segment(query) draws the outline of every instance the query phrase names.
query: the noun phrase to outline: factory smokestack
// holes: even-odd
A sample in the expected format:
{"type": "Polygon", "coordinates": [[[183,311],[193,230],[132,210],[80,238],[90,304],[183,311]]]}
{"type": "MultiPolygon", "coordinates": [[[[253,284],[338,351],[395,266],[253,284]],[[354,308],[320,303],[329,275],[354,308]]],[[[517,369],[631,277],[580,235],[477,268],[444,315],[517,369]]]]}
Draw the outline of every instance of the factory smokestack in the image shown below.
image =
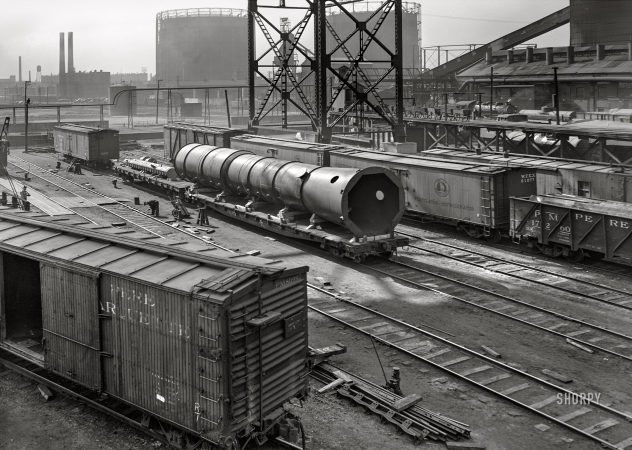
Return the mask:
{"type": "Polygon", "coordinates": [[[37,68],[36,77],[36,81],[37,83],[41,83],[41,65],[38,65],[37,68]]]}
{"type": "Polygon", "coordinates": [[[67,87],[67,95],[74,99],[75,97],[75,79],[74,72],[75,74],[74,65],[74,57],[73,32],[68,32],[68,64],[67,87]]]}
{"type": "Polygon", "coordinates": [[[18,80],[21,84],[22,80],[22,63],[21,56],[19,56],[19,80],[18,80]]]}
{"type": "Polygon", "coordinates": [[[60,34],[60,45],[59,68],[58,96],[58,98],[66,95],[66,88],[65,53],[65,49],[64,34],[62,31],[60,34]]]}

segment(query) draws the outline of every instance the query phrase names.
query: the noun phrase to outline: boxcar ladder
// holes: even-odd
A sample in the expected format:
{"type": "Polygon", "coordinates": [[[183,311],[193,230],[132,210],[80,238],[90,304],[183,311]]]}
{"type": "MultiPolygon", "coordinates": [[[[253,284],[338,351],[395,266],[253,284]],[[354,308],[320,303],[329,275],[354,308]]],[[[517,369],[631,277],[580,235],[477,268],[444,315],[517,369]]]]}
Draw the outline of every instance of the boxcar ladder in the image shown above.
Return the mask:
{"type": "Polygon", "coordinates": [[[483,235],[487,237],[491,236],[491,228],[492,222],[491,218],[492,208],[492,192],[489,178],[481,177],[480,181],[481,191],[481,215],[483,218],[483,235]]]}

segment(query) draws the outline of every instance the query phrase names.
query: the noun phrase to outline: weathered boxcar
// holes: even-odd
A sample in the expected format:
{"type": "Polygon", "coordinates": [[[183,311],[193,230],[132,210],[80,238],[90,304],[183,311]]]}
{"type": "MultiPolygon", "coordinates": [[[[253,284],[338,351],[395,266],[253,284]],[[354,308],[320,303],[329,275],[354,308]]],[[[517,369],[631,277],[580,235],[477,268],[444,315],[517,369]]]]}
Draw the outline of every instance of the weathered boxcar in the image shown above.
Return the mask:
{"type": "Polygon", "coordinates": [[[192,143],[211,145],[221,147],[230,147],[232,138],[248,132],[246,129],[227,128],[221,127],[200,125],[186,122],[177,122],[164,126],[164,157],[171,160],[180,149],[186,145],[192,143]]]}
{"type": "Polygon", "coordinates": [[[530,247],[538,249],[544,254],[555,257],[562,256],[573,262],[580,262],[586,253],[595,258],[632,262],[632,206],[626,203],[594,200],[579,197],[560,195],[555,196],[539,195],[526,198],[511,198],[511,235],[517,240],[526,240],[530,247]]]}
{"type": "Polygon", "coordinates": [[[287,263],[231,253],[195,244],[178,242],[112,228],[92,229],[51,224],[0,212],[0,347],[27,358],[64,377],[115,398],[162,422],[163,430],[172,427],[188,434],[187,440],[202,439],[229,449],[231,441],[260,433],[263,440],[267,426],[284,416],[282,405],[291,398],[307,394],[308,371],[306,267],[291,267],[287,263]]]}
{"type": "Polygon", "coordinates": [[[111,129],[105,129],[73,124],[65,124],[53,127],[54,142],[55,150],[64,155],[81,160],[87,164],[92,166],[102,164],[109,164],[110,160],[119,159],[119,131],[111,129]]]}
{"type": "Polygon", "coordinates": [[[529,167],[536,169],[537,193],[545,195],[554,194],[574,195],[588,198],[610,200],[631,203],[632,199],[632,168],[624,166],[613,166],[607,163],[537,156],[533,155],[510,154],[505,158],[502,153],[486,152],[478,153],[461,149],[445,148],[438,148],[421,152],[420,156],[455,161],[467,161],[473,163],[495,164],[504,166],[529,167]]]}
{"type": "Polygon", "coordinates": [[[472,237],[488,237],[495,240],[500,240],[501,232],[509,227],[509,197],[535,194],[535,172],[527,168],[504,168],[500,166],[431,160],[392,153],[387,153],[354,149],[330,151],[331,166],[361,168],[378,166],[387,168],[396,173],[404,187],[407,214],[429,216],[455,223],[472,237]]]}
{"type": "Polygon", "coordinates": [[[235,137],[231,141],[231,148],[239,150],[247,150],[261,156],[267,156],[289,161],[296,161],[319,166],[330,167],[329,151],[333,150],[345,148],[338,145],[331,145],[321,144],[297,140],[292,140],[265,136],[251,135],[244,135],[235,137]]]}

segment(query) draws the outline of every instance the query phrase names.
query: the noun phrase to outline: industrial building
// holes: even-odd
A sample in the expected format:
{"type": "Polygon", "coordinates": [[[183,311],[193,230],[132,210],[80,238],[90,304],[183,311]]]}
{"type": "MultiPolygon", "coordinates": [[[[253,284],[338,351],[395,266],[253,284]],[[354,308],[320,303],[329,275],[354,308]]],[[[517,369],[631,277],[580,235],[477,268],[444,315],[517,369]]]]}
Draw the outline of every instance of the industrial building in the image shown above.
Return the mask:
{"type": "Polygon", "coordinates": [[[554,68],[557,68],[560,109],[580,112],[599,111],[632,107],[632,42],[630,32],[632,25],[632,3],[618,1],[570,0],[570,43],[569,47],[511,49],[487,53],[485,59],[458,73],[456,77],[461,88],[471,92],[482,92],[484,101],[489,101],[493,76],[494,101],[505,102],[510,99],[520,109],[537,109],[552,104],[552,96],[555,92],[554,77],[554,68]]]}

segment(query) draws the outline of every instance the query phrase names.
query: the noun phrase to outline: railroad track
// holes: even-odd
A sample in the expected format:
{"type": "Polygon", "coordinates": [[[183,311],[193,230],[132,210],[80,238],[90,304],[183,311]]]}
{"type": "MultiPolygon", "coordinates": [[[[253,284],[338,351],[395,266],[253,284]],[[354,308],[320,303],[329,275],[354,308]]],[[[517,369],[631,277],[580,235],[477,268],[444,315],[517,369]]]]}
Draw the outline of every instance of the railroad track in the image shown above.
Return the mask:
{"type": "Polygon", "coordinates": [[[473,250],[403,232],[398,231],[399,234],[416,239],[423,244],[429,244],[425,246],[411,244],[409,247],[498,273],[513,277],[528,282],[545,286],[585,298],[628,310],[632,310],[632,293],[594,282],[578,279],[571,276],[553,272],[523,263],[510,261],[473,250]],[[436,245],[455,250],[455,253],[449,254],[428,248],[432,245],[436,245]]]}
{"type": "Polygon", "coordinates": [[[428,290],[472,306],[564,338],[569,343],[590,352],[597,350],[632,361],[632,337],[594,324],[510,297],[505,295],[408,264],[399,261],[387,260],[374,260],[365,262],[364,267],[403,282],[419,289],[428,290]],[[472,292],[483,294],[486,297],[471,296],[472,292]]]}
{"type": "Polygon", "coordinates": [[[44,168],[15,156],[11,155],[9,163],[22,170],[28,170],[31,175],[40,178],[48,183],[85,200],[123,220],[136,226],[150,234],[159,237],[163,237],[168,233],[179,232],[216,247],[224,250],[231,251],[209,240],[206,240],[195,234],[179,227],[175,228],[155,217],[147,214],[112,198],[88,188],[76,182],[63,177],[44,168]]]}
{"type": "Polygon", "coordinates": [[[394,348],[415,359],[432,365],[459,379],[522,407],[585,437],[597,442],[610,449],[624,449],[632,446],[632,415],[595,402],[582,406],[572,403],[581,398],[579,394],[517,369],[478,352],[459,345],[426,330],[374,310],[347,298],[312,285],[308,286],[325,296],[310,299],[309,308],[385,345],[394,348]]]}

